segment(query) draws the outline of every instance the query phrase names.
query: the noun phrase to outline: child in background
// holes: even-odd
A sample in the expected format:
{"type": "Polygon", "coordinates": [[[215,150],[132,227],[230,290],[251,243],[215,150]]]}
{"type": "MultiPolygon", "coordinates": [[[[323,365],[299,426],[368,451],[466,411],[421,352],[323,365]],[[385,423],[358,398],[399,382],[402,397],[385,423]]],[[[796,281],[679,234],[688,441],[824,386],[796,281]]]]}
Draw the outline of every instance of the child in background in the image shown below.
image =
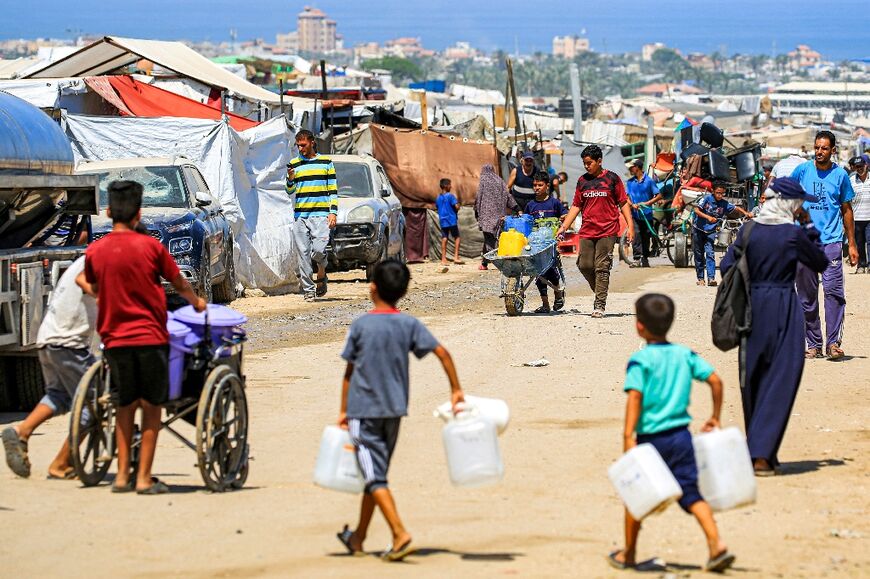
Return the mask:
{"type": "Polygon", "coordinates": [[[166,296],[160,281],[160,277],[170,281],[177,292],[200,312],[205,310],[207,303],[195,294],[166,248],[158,240],[137,231],[141,217],[142,185],[133,181],[114,181],[108,184],[108,214],[113,222],[113,229],[109,234],[92,244],[87,250],[84,270],[75,281],[83,291],[99,300],[97,327],[105,348],[104,354],[109,366],[112,385],[118,399],[116,434],[118,469],[111,491],[118,493],[135,491],[143,495],[154,495],[169,492],[168,485],[150,476],[161,419],[161,405],[167,400],[169,384],[166,296]],[[138,408],[142,408],[142,434],[137,481],[130,481],[130,459],[135,413],[138,408]]]}
{"type": "MultiPolygon", "coordinates": [[[[90,350],[97,316],[97,306],[94,298],[83,293],[76,283],[76,278],[84,269],[85,256],[81,256],[73,262],[60,278],[53,292],[37,336],[38,354],[45,385],[45,395],[31,413],[16,427],[8,427],[2,432],[7,464],[16,475],[26,478],[30,475],[30,465],[27,442],[37,427],[51,418],[69,412],[79,381],[95,360],[90,350]]],[[[67,434],[60,450],[48,468],[48,479],[74,479],[75,475],[70,459],[70,442],[67,434]]],[[[81,419],[85,422],[89,419],[86,408],[81,419]]]]}
{"type": "MultiPolygon", "coordinates": [[[[552,266],[545,272],[536,278],[535,282],[541,296],[542,306],[536,309],[534,313],[549,313],[553,311],[559,311],[565,306],[565,279],[560,257],[557,252],[556,258],[552,266]],[[554,303],[551,311],[548,295],[548,281],[554,288],[554,303]]],[[[538,171],[533,178],[533,188],[535,192],[535,198],[528,202],[525,212],[536,220],[543,219],[557,219],[563,222],[568,210],[563,205],[550,191],[548,186],[549,176],[545,171],[538,171]]]]}
{"type": "Polygon", "coordinates": [[[713,183],[712,193],[705,196],[694,209],[695,217],[693,229],[693,249],[697,281],[697,285],[704,285],[705,264],[707,277],[706,285],[712,287],[717,285],[716,278],[715,245],[719,221],[723,219],[735,209],[745,217],[751,219],[752,215],[743,209],[732,204],[725,199],[727,184],[723,181],[717,181],[713,183]]]}
{"type": "Polygon", "coordinates": [[[392,531],[392,546],[381,556],[387,561],[400,561],[410,553],[412,540],[399,517],[395,503],[387,482],[387,473],[398,436],[401,417],[406,416],[409,396],[409,351],[420,359],[432,351],[439,358],[449,380],[454,409],[464,398],[451,356],[419,320],[396,310],[396,303],[406,294],[411,272],[404,264],[390,260],[376,265],[369,293],[375,309],[353,321],[342,356],[347,362],[342,388],[339,426],[349,429],[360,467],[365,479],[365,493],[362,500],[359,523],[353,532],[346,526],[337,536],[351,555],[361,555],[375,505],[380,509],[392,531]]]}
{"type": "MultiPolygon", "coordinates": [[[[689,348],[667,342],[667,334],[673,322],[675,310],[673,301],[663,294],[646,294],[636,301],[636,330],[647,343],[646,347],[632,355],[628,363],[624,388],[628,395],[624,432],[624,450],[628,451],[639,443],[650,443],[655,447],[681,487],[683,494],[679,501],[680,506],[697,519],[705,535],[709,551],[705,571],[722,572],[731,566],[735,559],[720,538],[711,508],[699,494],[692,437],[688,427],[692,419],[687,411],[693,380],[705,381],[712,387],[713,411],[702,430],[706,432],[718,427],[723,397],[722,381],[709,364],[689,348]]],[[[627,569],[636,567],[636,548],[641,522],[634,519],[626,508],[625,515],[625,549],[609,554],[608,562],[617,569],[627,569]]]]}
{"type": "Polygon", "coordinates": [[[460,265],[464,264],[459,258],[460,240],[460,234],[458,226],[458,213],[460,205],[457,199],[451,192],[452,184],[449,179],[443,178],[439,184],[441,192],[436,200],[436,205],[438,213],[442,236],[441,247],[441,266],[447,266],[447,245],[449,236],[454,237],[454,265],[460,265]]]}

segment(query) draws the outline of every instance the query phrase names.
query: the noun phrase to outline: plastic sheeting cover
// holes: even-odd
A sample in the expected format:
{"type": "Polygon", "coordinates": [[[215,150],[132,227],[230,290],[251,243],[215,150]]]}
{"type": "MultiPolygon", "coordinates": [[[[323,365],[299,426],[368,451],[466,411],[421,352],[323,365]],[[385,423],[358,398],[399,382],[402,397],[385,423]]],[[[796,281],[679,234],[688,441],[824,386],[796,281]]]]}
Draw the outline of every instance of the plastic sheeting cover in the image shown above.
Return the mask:
{"type": "Polygon", "coordinates": [[[69,115],[66,119],[67,130],[76,160],[103,160],[121,158],[180,155],[190,159],[198,166],[210,189],[220,202],[234,233],[236,270],[240,281],[247,287],[266,289],[297,284],[295,248],[290,232],[293,220],[293,204],[284,191],[285,166],[293,153],[294,132],[287,128],[283,117],[279,117],[242,132],[236,132],[227,123],[208,120],[179,118],[124,118],[69,115]]]}

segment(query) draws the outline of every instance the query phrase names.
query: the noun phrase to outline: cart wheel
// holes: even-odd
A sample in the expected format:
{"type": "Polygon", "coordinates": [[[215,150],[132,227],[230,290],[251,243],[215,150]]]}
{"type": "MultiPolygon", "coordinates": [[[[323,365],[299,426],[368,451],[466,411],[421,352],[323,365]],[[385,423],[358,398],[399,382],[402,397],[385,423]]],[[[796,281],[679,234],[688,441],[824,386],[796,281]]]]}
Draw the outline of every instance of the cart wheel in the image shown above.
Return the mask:
{"type": "Polygon", "coordinates": [[[71,454],[74,470],[84,486],[95,486],[103,480],[111,465],[115,449],[115,407],[111,399],[109,384],[110,380],[108,367],[101,361],[97,361],[89,368],[80,381],[74,397],[70,426],[71,454]]]}
{"type": "Polygon", "coordinates": [[[219,365],[208,374],[199,400],[196,424],[196,445],[198,465],[205,485],[212,491],[221,492],[242,486],[247,476],[248,447],[247,440],[248,419],[246,398],[242,382],[238,374],[226,365],[219,365]]]}
{"type": "Polygon", "coordinates": [[[627,231],[624,231],[619,240],[618,251],[620,259],[630,266],[634,266],[637,262],[634,256],[633,249],[633,244],[627,241],[627,231]]]}
{"type": "Polygon", "coordinates": [[[509,316],[518,316],[522,314],[524,306],[524,295],[520,278],[507,278],[505,286],[504,298],[506,311],[509,316]]]}
{"type": "Polygon", "coordinates": [[[673,243],[673,263],[678,268],[684,268],[689,267],[689,254],[688,237],[682,232],[675,232],[673,243]]]}

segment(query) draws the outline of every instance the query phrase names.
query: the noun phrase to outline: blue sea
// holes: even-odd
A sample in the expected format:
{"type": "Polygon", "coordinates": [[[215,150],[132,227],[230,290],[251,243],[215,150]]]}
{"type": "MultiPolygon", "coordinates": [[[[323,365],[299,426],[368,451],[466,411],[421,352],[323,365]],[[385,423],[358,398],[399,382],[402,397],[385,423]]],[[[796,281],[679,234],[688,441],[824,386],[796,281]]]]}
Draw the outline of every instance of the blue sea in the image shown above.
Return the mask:
{"type": "Polygon", "coordinates": [[[32,0],[28,2],[3,0],[0,12],[0,38],[71,38],[78,35],[113,35],[146,38],[230,41],[230,30],[235,30],[239,40],[260,38],[273,43],[275,34],[296,29],[296,16],[306,4],[315,5],[337,21],[347,47],[363,41],[382,41],[401,36],[420,37],[427,48],[440,49],[462,40],[488,52],[497,48],[513,53],[551,52],[552,36],[574,34],[589,37],[593,49],[600,52],[638,52],[644,43],[659,41],[686,52],[765,54],[789,52],[798,44],[808,44],[833,61],[870,57],[870,2],[866,0],[841,0],[837,2],[733,0],[596,0],[503,0],[496,2],[441,0],[321,0],[317,2],[289,2],[285,0],[153,0],[108,4],[103,0],[32,0]]]}

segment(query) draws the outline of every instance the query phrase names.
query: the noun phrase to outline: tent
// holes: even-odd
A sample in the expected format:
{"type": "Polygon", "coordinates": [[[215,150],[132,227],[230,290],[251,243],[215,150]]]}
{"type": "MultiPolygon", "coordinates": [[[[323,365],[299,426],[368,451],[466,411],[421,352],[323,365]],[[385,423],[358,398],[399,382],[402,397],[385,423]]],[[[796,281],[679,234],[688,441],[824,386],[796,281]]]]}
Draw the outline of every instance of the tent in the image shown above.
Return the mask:
{"type": "Polygon", "coordinates": [[[267,289],[297,284],[295,248],[290,233],[293,220],[293,204],[284,191],[286,165],[293,153],[294,134],[288,127],[283,117],[277,117],[245,131],[238,132],[225,121],[171,117],[155,118],[66,115],[64,121],[76,160],[100,160],[146,156],[184,156],[197,164],[211,191],[218,199],[234,233],[236,270],[240,281],[247,287],[267,289]]]}
{"type": "MultiPolygon", "coordinates": [[[[160,88],[139,82],[128,76],[112,76],[108,77],[89,77],[85,79],[89,87],[120,109],[123,116],[156,117],[181,117],[220,120],[221,116],[220,110],[160,88]]],[[[231,113],[226,113],[230,124],[237,132],[255,127],[259,123],[231,113]]]]}
{"type": "Polygon", "coordinates": [[[135,63],[144,59],[181,75],[198,80],[208,85],[230,91],[234,97],[249,101],[278,104],[279,95],[244,80],[217,65],[182,43],[107,36],[65,57],[28,74],[27,78],[33,79],[103,75],[135,63]]]}

